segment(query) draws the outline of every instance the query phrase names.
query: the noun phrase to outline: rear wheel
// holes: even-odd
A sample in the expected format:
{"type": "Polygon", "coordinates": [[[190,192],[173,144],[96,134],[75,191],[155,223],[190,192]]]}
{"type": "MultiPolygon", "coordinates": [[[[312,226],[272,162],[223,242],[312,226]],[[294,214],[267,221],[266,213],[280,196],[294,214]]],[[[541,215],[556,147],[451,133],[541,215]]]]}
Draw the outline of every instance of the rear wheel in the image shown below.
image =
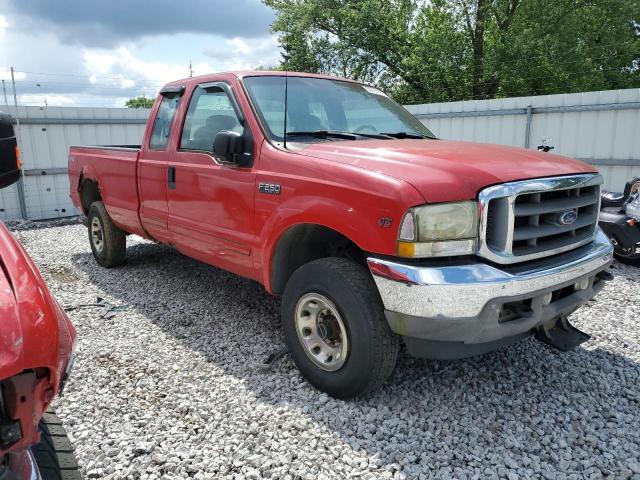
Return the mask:
{"type": "Polygon", "coordinates": [[[92,204],[89,210],[88,217],[88,228],[89,240],[93,254],[97,262],[102,266],[106,268],[116,267],[124,263],[126,255],[126,233],[114,225],[102,201],[97,201],[92,204]]]}
{"type": "Polygon", "coordinates": [[[293,361],[307,380],[317,388],[337,398],[348,399],[377,388],[391,375],[397,359],[399,347],[399,337],[392,333],[385,318],[382,302],[372,277],[366,269],[353,261],[341,258],[323,258],[304,265],[294,272],[286,285],[282,305],[283,326],[286,340],[293,361]]]}
{"type": "Polygon", "coordinates": [[[72,446],[62,425],[62,423],[53,412],[48,411],[41,420],[39,426],[39,430],[41,434],[41,439],[39,443],[32,447],[32,451],[40,472],[42,480],[81,480],[79,469],[73,450],[72,446]]]}

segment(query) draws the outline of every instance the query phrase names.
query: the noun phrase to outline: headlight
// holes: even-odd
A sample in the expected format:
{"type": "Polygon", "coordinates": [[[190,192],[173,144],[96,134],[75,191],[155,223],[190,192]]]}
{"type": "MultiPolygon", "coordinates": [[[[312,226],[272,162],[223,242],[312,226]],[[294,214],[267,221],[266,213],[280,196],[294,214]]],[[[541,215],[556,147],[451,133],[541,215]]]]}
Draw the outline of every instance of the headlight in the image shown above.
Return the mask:
{"type": "Polygon", "coordinates": [[[413,208],[405,215],[399,231],[398,256],[417,258],[439,256],[464,255],[475,253],[477,245],[478,215],[477,203],[473,201],[467,201],[427,205],[413,208]]]}

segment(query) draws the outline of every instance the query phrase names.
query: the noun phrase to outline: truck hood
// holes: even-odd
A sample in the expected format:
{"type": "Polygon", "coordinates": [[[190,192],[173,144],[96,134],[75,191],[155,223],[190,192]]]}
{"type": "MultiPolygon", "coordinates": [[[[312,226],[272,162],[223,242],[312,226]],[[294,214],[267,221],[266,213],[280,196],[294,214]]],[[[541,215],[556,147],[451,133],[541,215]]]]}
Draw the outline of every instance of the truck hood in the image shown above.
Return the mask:
{"type": "Polygon", "coordinates": [[[298,153],[315,158],[349,164],[402,180],[414,186],[428,203],[473,199],[481,189],[494,184],[531,178],[555,176],[580,173],[597,172],[592,166],[571,158],[520,148],[457,141],[404,139],[400,140],[370,140],[326,142],[305,145],[298,153]]]}

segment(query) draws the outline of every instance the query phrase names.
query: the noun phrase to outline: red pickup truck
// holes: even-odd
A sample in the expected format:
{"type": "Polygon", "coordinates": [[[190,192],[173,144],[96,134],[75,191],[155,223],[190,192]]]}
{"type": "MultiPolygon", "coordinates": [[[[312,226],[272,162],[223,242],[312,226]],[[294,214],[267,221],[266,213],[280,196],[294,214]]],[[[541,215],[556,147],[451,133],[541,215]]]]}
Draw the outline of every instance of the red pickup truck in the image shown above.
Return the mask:
{"type": "Polygon", "coordinates": [[[186,255],[262,283],[270,294],[282,296],[282,318],[286,344],[296,365],[314,386],[336,397],[349,398],[377,387],[392,373],[402,339],[411,355],[448,360],[483,353],[533,334],[553,346],[568,350],[589,337],[570,325],[566,316],[593,297],[603,286],[613,249],[597,225],[601,176],[590,166],[570,158],[517,148],[438,140],[424,125],[379,90],[356,82],[317,75],[263,71],[214,74],[171,82],[159,91],[141,146],[71,147],[69,156],[70,193],[74,203],[88,218],[89,241],[97,262],[108,268],[124,263],[127,233],[172,245],[186,255]]]}

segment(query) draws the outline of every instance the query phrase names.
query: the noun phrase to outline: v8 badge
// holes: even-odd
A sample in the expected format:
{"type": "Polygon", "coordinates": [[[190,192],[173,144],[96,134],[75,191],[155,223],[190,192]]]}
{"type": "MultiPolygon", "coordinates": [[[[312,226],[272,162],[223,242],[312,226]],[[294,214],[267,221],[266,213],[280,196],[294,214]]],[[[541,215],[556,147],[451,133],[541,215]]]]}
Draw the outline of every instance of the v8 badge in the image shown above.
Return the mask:
{"type": "Polygon", "coordinates": [[[378,219],[378,226],[382,228],[390,228],[392,225],[392,219],[388,217],[382,217],[378,219]]]}

